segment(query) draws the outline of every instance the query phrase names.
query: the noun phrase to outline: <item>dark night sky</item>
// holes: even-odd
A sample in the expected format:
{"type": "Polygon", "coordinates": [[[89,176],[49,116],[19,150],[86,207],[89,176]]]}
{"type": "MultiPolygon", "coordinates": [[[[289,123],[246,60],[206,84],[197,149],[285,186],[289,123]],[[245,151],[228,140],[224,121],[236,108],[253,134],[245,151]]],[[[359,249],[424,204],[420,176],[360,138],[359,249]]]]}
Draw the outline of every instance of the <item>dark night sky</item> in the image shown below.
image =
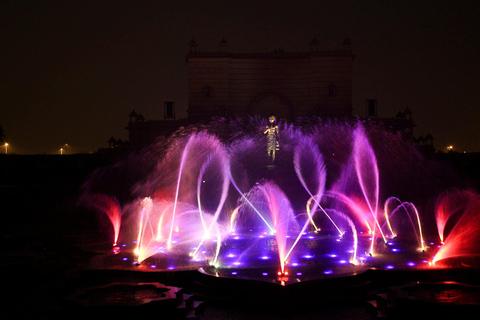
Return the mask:
{"type": "Polygon", "coordinates": [[[480,21],[480,5],[474,1],[252,1],[19,1],[11,0],[0,3],[1,41],[1,97],[0,120],[13,153],[58,153],[63,143],[69,143],[72,152],[94,151],[106,146],[110,136],[126,139],[128,115],[133,108],[148,120],[162,119],[164,100],[177,101],[177,116],[186,117],[187,99],[186,55],[189,41],[194,38],[202,51],[216,51],[221,38],[228,40],[230,52],[264,52],[280,48],[286,51],[307,51],[311,38],[316,37],[324,49],[336,49],[347,35],[352,41],[355,55],[353,76],[354,92],[354,114],[364,116],[366,98],[377,98],[379,117],[390,117],[407,107],[411,108],[416,124],[415,135],[433,134],[436,149],[442,149],[451,144],[459,151],[480,151],[480,21]]]}

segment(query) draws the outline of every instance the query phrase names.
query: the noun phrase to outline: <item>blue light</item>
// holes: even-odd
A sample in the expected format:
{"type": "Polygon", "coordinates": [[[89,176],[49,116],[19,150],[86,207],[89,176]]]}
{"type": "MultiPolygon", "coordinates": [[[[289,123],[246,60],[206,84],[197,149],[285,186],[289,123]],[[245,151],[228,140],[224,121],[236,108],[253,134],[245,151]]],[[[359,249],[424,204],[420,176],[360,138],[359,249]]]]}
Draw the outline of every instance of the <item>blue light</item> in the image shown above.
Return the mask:
{"type": "Polygon", "coordinates": [[[263,276],[267,276],[269,274],[265,272],[262,273],[263,276]]]}
{"type": "Polygon", "coordinates": [[[301,276],[303,274],[301,272],[297,272],[296,274],[297,276],[301,276]]]}
{"type": "Polygon", "coordinates": [[[323,272],[325,275],[329,275],[333,274],[333,271],[331,270],[327,270],[323,272]]]}
{"type": "Polygon", "coordinates": [[[125,257],[121,260],[126,261],[129,259],[126,257],[125,257]]]}
{"type": "Polygon", "coordinates": [[[392,265],[387,265],[385,268],[390,270],[395,268],[394,267],[393,265],[392,265]]]}
{"type": "Polygon", "coordinates": [[[151,265],[150,268],[156,268],[158,266],[154,265],[151,265]]]}
{"type": "Polygon", "coordinates": [[[266,256],[262,256],[261,259],[263,260],[267,260],[271,258],[267,256],[266,256]]]}
{"type": "Polygon", "coordinates": [[[237,275],[239,273],[235,272],[231,272],[232,275],[237,275]]]}
{"type": "Polygon", "coordinates": [[[411,267],[415,266],[416,264],[413,262],[408,262],[407,265],[411,267]]]}

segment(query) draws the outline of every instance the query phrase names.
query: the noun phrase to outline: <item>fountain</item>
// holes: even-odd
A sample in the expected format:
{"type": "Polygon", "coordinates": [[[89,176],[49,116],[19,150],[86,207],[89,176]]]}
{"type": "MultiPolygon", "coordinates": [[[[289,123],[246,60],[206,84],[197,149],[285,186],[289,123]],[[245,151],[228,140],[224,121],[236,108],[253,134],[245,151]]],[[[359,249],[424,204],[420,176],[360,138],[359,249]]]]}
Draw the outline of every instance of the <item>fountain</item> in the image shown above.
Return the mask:
{"type": "Polygon", "coordinates": [[[302,283],[347,278],[369,272],[432,271],[470,263],[480,254],[478,250],[480,197],[472,191],[443,192],[434,207],[422,204],[423,211],[411,201],[403,201],[393,193],[397,190],[413,199],[433,198],[433,191],[446,186],[435,181],[429,189],[421,179],[445,170],[431,162],[420,168],[421,155],[399,137],[365,121],[352,124],[318,121],[301,126],[279,123],[277,130],[282,148],[273,160],[265,152],[264,119],[251,118],[246,121],[238,119],[216,119],[209,125],[187,128],[121,161],[114,167],[96,172],[85,185],[82,203],[106,214],[111,224],[113,248],[104,260],[103,267],[150,272],[175,272],[183,270],[199,270],[204,277],[243,281],[253,281],[286,286],[302,283]],[[112,186],[128,186],[128,192],[116,195],[112,186]],[[437,223],[438,239],[431,230],[434,212],[437,223]],[[103,183],[109,177],[116,177],[114,183],[103,183]]]}

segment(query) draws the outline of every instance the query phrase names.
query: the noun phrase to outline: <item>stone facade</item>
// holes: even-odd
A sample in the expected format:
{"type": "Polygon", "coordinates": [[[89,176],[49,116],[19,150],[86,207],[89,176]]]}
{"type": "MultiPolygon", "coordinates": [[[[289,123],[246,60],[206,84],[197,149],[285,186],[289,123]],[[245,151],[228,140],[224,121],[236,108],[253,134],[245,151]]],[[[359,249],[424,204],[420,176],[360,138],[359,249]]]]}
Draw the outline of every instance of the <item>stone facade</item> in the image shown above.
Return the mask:
{"type": "Polygon", "coordinates": [[[291,121],[299,116],[348,117],[352,116],[352,64],[354,56],[350,48],[350,43],[345,41],[341,49],[333,51],[318,51],[318,41],[312,40],[310,52],[288,53],[281,50],[269,53],[227,53],[226,48],[226,41],[222,40],[219,52],[200,52],[194,40],[190,44],[190,51],[186,58],[188,69],[188,118],[193,122],[206,120],[213,116],[227,116],[232,115],[241,116],[257,114],[264,117],[274,113],[278,118],[291,121]]]}
{"type": "Polygon", "coordinates": [[[200,52],[195,41],[189,43],[189,51],[186,57],[188,76],[188,119],[145,120],[141,115],[132,111],[127,128],[129,132],[129,149],[138,149],[152,142],[159,136],[167,136],[182,126],[208,121],[214,116],[237,116],[258,115],[266,118],[273,113],[280,119],[291,121],[300,116],[313,116],[347,118],[352,117],[352,65],[354,57],[350,47],[351,43],[347,37],[338,50],[328,51],[319,50],[319,43],[315,38],[310,44],[310,51],[290,53],[281,50],[265,53],[229,53],[227,43],[224,39],[220,42],[218,52],[200,52]]]}

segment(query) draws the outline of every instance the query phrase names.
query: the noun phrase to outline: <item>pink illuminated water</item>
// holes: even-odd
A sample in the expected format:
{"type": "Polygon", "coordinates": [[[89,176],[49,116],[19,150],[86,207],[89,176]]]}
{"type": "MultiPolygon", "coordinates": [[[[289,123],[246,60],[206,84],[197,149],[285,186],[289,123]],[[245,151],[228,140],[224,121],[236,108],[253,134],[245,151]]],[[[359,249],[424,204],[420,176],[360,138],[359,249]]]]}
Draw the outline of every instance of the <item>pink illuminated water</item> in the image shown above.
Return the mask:
{"type": "MultiPolygon", "coordinates": [[[[380,171],[387,163],[379,163],[378,156],[369,136],[373,132],[359,124],[352,126],[337,126],[328,132],[320,133],[319,129],[305,131],[285,123],[280,123],[281,147],[273,165],[267,161],[265,137],[261,134],[262,122],[256,118],[249,123],[239,122],[228,123],[220,121],[214,125],[182,131],[159,144],[157,153],[149,149],[141,157],[152,157],[148,171],[130,187],[131,197],[121,205],[111,196],[87,193],[84,200],[92,207],[108,215],[114,230],[113,243],[133,243],[132,256],[126,260],[144,264],[150,262],[157,269],[173,269],[194,264],[211,265],[218,269],[234,269],[235,275],[241,274],[240,268],[277,267],[282,276],[287,276],[288,269],[314,266],[324,275],[334,274],[339,268],[350,274],[358,266],[394,268],[388,259],[392,255],[406,267],[423,265],[437,245],[425,246],[422,212],[411,202],[405,202],[383,190],[381,178],[389,174],[380,171]],[[408,249],[397,247],[398,242],[409,243],[408,249]],[[407,252],[410,259],[397,257],[407,252]],[[344,135],[341,141],[337,141],[339,133],[344,135]],[[326,139],[324,135],[333,134],[332,138],[326,139]]],[[[445,243],[435,256],[434,262],[453,257],[479,255],[474,243],[480,240],[479,200],[475,193],[452,194],[447,193],[437,202],[436,211],[439,236],[445,243]],[[469,205],[456,205],[460,199],[469,205]]],[[[395,160],[392,148],[382,153],[383,160],[389,155],[395,160]]],[[[299,270],[297,274],[306,274],[305,270],[299,270]]],[[[272,273],[264,271],[260,275],[272,273]]]]}
{"type": "Polygon", "coordinates": [[[117,200],[113,197],[102,194],[89,194],[88,196],[84,196],[83,200],[86,205],[93,208],[97,211],[106,214],[113,228],[113,245],[116,246],[117,244],[120,231],[122,214],[120,206],[117,200]]]}
{"type": "Polygon", "coordinates": [[[480,196],[471,191],[459,191],[457,190],[441,196],[437,204],[437,222],[439,226],[438,230],[441,238],[444,244],[435,256],[433,260],[434,263],[444,259],[472,257],[480,257],[480,249],[478,245],[480,242],[480,196]],[[446,227],[451,221],[451,225],[447,229],[446,227]]]}

